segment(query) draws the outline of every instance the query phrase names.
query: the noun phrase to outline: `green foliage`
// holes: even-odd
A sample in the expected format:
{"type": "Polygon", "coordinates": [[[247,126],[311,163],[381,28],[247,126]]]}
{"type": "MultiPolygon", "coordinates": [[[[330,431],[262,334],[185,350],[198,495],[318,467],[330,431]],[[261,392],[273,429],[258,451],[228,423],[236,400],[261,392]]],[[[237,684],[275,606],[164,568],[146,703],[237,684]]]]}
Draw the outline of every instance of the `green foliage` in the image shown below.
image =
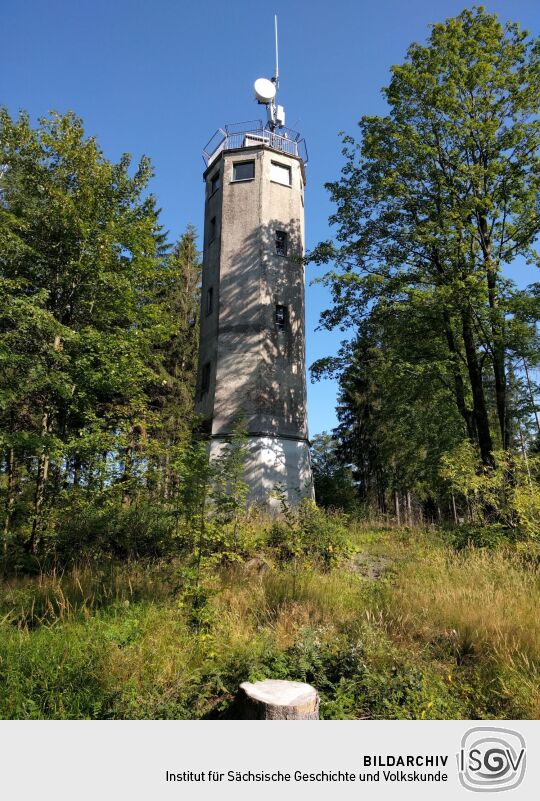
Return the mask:
{"type": "Polygon", "coordinates": [[[243,478],[247,444],[247,438],[241,425],[236,428],[230,440],[223,444],[219,453],[209,459],[208,444],[202,441],[194,441],[184,446],[173,466],[177,491],[177,508],[175,513],[184,533],[189,538],[188,545],[196,554],[197,563],[206,558],[214,558],[218,561],[233,561],[240,557],[243,548],[242,535],[245,530],[244,519],[247,506],[247,485],[243,478]]]}
{"type": "Polygon", "coordinates": [[[30,634],[22,635],[16,631],[4,631],[0,640],[0,706],[3,718],[47,719],[108,718],[113,701],[113,695],[103,680],[110,651],[110,631],[99,625],[98,620],[89,625],[75,625],[56,629],[44,628],[30,634]]]}
{"type": "Polygon", "coordinates": [[[247,456],[248,441],[244,423],[240,421],[234,428],[230,440],[224,445],[220,454],[213,459],[211,480],[212,504],[212,517],[214,521],[216,533],[219,532],[219,542],[222,558],[231,561],[238,558],[243,548],[242,535],[243,531],[242,520],[246,512],[249,486],[244,479],[244,472],[247,456]]]}
{"type": "Polygon", "coordinates": [[[413,492],[418,502],[424,503],[441,492],[441,483],[438,474],[439,461],[442,455],[462,440],[465,431],[447,385],[452,381],[443,353],[431,336],[429,325],[415,307],[391,308],[382,303],[362,325],[360,334],[343,355],[348,361],[341,374],[338,413],[340,423],[336,431],[335,455],[342,463],[352,464],[357,486],[356,497],[382,512],[387,512],[388,494],[413,492]]]}
{"type": "Polygon", "coordinates": [[[33,129],[25,113],[16,120],[0,110],[0,194],[0,365],[0,488],[3,498],[3,554],[20,547],[40,558],[49,549],[55,515],[72,501],[75,514],[83,496],[100,508],[103,494],[116,488],[116,502],[128,506],[142,488],[167,501],[171,491],[170,463],[174,450],[190,433],[198,326],[200,264],[191,227],[168,255],[153,196],[147,192],[153,169],[145,156],[133,170],[128,154],[115,164],[107,160],[93,137],[86,137],[81,120],[72,114],[52,114],[33,129]]]}
{"type": "MultiPolygon", "coordinates": [[[[525,535],[532,538],[538,538],[540,535],[540,487],[538,481],[533,482],[528,473],[528,480],[515,483],[511,491],[511,498],[512,510],[516,520],[519,530],[525,535]]],[[[540,463],[537,456],[534,461],[536,477],[538,476],[540,463]]],[[[532,460],[527,459],[526,469],[529,471],[532,460]]],[[[525,466],[522,461],[521,467],[525,466]]]]}
{"type": "Polygon", "coordinates": [[[281,514],[269,519],[249,504],[244,475],[248,441],[241,420],[229,441],[209,460],[207,444],[193,438],[201,264],[193,226],[169,249],[149,187],[153,169],[146,157],[133,167],[127,154],[112,164],[74,114],[52,114],[33,128],[25,113],[16,120],[0,109],[0,485],[4,582],[0,592],[0,716],[8,718],[192,718],[234,716],[234,695],[241,680],[267,677],[300,679],[318,686],[324,718],[538,717],[540,706],[540,633],[537,619],[540,512],[540,457],[531,432],[536,393],[527,368],[539,364],[539,285],[519,291],[503,272],[517,255],[537,264],[540,125],[540,45],[513,24],[503,25],[480,7],[433,26],[427,45],[413,44],[385,90],[389,114],[361,119],[361,143],[345,135],[342,179],[330,184],[338,244],[322,243],[311,258],[336,265],[325,277],[335,305],[323,315],[323,326],[354,330],[336,358],[317,362],[313,374],[338,373],[341,385],[338,431],[315,439],[312,450],[316,494],[325,512],[306,500],[291,508],[280,490],[281,514]],[[363,531],[354,516],[362,502],[387,516],[391,500],[395,517],[408,523],[407,530],[363,531]],[[412,527],[415,516],[423,521],[450,518],[458,525],[434,535],[412,527]]]}
{"type": "MultiPolygon", "coordinates": [[[[405,62],[392,68],[390,84],[383,91],[389,107],[386,116],[361,118],[359,141],[346,134],[343,139],[344,165],[340,179],[327,185],[335,208],[336,242],[324,242],[310,255],[314,262],[333,265],[322,280],[332,291],[333,306],[321,316],[324,328],[352,328],[353,335],[335,359],[324,359],[315,364],[315,377],[333,372],[341,377],[339,440],[343,465],[355,465],[360,497],[386,514],[391,497],[398,519],[400,506],[412,494],[424,518],[464,516],[459,500],[448,498],[438,472],[439,459],[468,437],[486,468],[494,467],[496,450],[514,454],[530,444],[535,402],[527,366],[539,364],[537,285],[519,291],[504,271],[518,255],[537,265],[535,242],[540,231],[537,201],[540,188],[539,43],[513,23],[505,24],[479,6],[432,26],[427,44],[411,44],[405,62]]],[[[527,496],[523,502],[534,519],[535,501],[527,496]]]]}
{"type": "MultiPolygon", "coordinates": [[[[495,462],[493,466],[485,466],[479,460],[469,441],[464,441],[460,446],[442,457],[440,473],[442,478],[447,481],[453,491],[459,493],[466,501],[472,522],[479,531],[479,535],[471,537],[475,543],[486,534],[481,528],[495,519],[499,522],[490,528],[495,542],[505,529],[517,536],[537,537],[540,531],[540,461],[537,455],[528,455],[525,451],[522,455],[506,452],[494,452],[495,462]]],[[[466,529],[458,533],[463,542],[466,535],[466,529]]]]}
{"type": "Polygon", "coordinates": [[[54,556],[60,565],[85,559],[120,558],[128,559],[149,557],[153,558],[165,556],[178,550],[173,521],[170,515],[162,507],[139,501],[127,507],[121,506],[116,503],[107,504],[100,508],[90,505],[85,499],[79,506],[71,502],[66,510],[62,510],[54,530],[54,538],[51,544],[54,548],[54,556]],[[76,527],[73,523],[73,512],[78,514],[76,527]]]}
{"type": "Polygon", "coordinates": [[[536,718],[540,707],[540,631],[535,611],[538,599],[538,553],[525,560],[519,547],[466,548],[456,553],[444,544],[445,538],[418,530],[398,539],[392,531],[364,529],[351,522],[350,534],[365,557],[384,555],[393,567],[377,579],[368,579],[354,569],[355,561],[342,564],[342,569],[330,571],[317,560],[303,559],[294,575],[288,564],[278,565],[267,545],[265,571],[261,574],[250,565],[214,566],[198,577],[190,558],[107,563],[3,583],[0,593],[0,716],[7,718],[177,718],[235,717],[235,694],[241,681],[274,678],[306,681],[317,687],[321,696],[321,716],[326,719],[448,719],[536,718]]]}
{"type": "Polygon", "coordinates": [[[332,508],[352,512],[357,507],[357,488],[349,466],[343,464],[338,451],[338,444],[330,434],[323,433],[314,437],[311,443],[311,463],[315,494],[317,504],[324,508],[332,508]]]}
{"type": "Polygon", "coordinates": [[[306,499],[296,508],[290,508],[282,497],[282,517],[274,521],[269,531],[268,540],[270,547],[274,549],[279,559],[285,561],[302,558],[317,560],[327,570],[354,551],[347,531],[346,524],[341,516],[319,510],[313,501],[306,499]]]}
{"type": "Polygon", "coordinates": [[[509,530],[499,523],[485,524],[464,523],[460,526],[449,528],[446,533],[446,538],[456,550],[468,549],[472,547],[477,548],[495,548],[509,541],[509,530]]]}

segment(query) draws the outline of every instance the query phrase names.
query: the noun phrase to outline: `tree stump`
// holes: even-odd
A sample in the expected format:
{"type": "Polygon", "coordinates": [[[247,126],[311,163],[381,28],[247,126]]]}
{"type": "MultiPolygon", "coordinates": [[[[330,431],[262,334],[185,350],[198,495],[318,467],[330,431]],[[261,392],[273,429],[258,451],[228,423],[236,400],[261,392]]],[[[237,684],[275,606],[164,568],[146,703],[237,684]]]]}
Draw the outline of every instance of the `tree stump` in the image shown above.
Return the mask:
{"type": "Polygon", "coordinates": [[[240,719],[265,720],[319,720],[319,697],[317,692],[312,686],[300,682],[268,679],[254,683],[245,682],[240,685],[239,700],[240,719]]]}

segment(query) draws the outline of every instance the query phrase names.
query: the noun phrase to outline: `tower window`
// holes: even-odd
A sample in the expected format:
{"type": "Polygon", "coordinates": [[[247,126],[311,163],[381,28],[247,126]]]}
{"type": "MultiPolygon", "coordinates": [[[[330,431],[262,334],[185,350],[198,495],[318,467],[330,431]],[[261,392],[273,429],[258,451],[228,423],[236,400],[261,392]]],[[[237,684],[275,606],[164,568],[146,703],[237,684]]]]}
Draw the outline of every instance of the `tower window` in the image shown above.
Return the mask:
{"type": "Polygon", "coordinates": [[[286,232],[278,230],[275,233],[275,250],[277,255],[282,256],[287,256],[288,246],[288,237],[286,232]]]}
{"type": "Polygon", "coordinates": [[[201,383],[201,396],[203,396],[209,391],[210,385],[210,371],[211,367],[210,362],[206,362],[202,368],[201,383]]]}
{"type": "Polygon", "coordinates": [[[221,184],[219,171],[214,174],[210,180],[210,188],[211,194],[213,194],[219,189],[221,184]]]}
{"type": "Polygon", "coordinates": [[[209,240],[209,244],[215,240],[216,232],[216,217],[212,217],[210,220],[209,240]]]}
{"type": "Polygon", "coordinates": [[[238,162],[233,164],[233,181],[241,181],[250,180],[254,178],[255,174],[255,161],[244,161],[242,162],[238,162]]]}
{"type": "Polygon", "coordinates": [[[288,323],[288,307],[285,305],[281,305],[277,304],[275,308],[275,320],[276,328],[280,331],[285,331],[287,327],[288,323]]]}
{"type": "Polygon", "coordinates": [[[205,308],[206,312],[206,316],[212,315],[213,307],[213,288],[211,287],[207,289],[206,296],[206,306],[205,308]]]}
{"type": "Polygon", "coordinates": [[[271,180],[286,186],[291,186],[291,169],[289,166],[285,165],[275,162],[271,162],[271,180]]]}

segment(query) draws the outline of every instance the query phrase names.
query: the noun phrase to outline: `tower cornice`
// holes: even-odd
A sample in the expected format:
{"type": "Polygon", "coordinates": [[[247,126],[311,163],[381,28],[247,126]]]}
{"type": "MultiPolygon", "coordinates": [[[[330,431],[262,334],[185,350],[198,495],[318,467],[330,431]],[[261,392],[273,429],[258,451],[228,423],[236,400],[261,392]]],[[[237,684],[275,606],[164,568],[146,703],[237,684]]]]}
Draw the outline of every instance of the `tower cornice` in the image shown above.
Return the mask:
{"type": "Polygon", "coordinates": [[[305,165],[304,159],[300,156],[282,151],[269,145],[260,143],[262,144],[254,145],[245,147],[231,148],[221,151],[211,162],[203,173],[203,181],[206,181],[210,173],[215,169],[216,165],[220,163],[224,156],[254,153],[262,151],[275,153],[280,157],[287,158],[299,162],[304,186],[307,184],[305,165]]]}

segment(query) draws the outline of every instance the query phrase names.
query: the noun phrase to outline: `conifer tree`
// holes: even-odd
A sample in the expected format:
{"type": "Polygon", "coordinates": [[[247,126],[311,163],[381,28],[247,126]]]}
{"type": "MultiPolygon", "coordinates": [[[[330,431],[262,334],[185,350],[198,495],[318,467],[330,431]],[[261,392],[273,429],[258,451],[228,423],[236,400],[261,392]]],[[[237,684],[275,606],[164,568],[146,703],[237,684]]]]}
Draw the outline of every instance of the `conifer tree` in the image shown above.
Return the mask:
{"type": "Polygon", "coordinates": [[[85,136],[81,120],[72,114],[48,116],[33,129],[26,114],[13,121],[5,109],[0,112],[0,346],[0,400],[1,444],[6,474],[5,493],[4,544],[8,542],[14,516],[20,515],[28,550],[35,551],[44,525],[44,509],[69,485],[92,487],[109,452],[123,452],[123,477],[128,479],[136,431],[143,432],[148,403],[148,388],[156,378],[151,352],[170,335],[157,291],[164,242],[153,197],[145,192],[153,170],[145,157],[132,172],[130,156],[124,155],[116,165],[106,159],[94,138],[85,136]]]}

